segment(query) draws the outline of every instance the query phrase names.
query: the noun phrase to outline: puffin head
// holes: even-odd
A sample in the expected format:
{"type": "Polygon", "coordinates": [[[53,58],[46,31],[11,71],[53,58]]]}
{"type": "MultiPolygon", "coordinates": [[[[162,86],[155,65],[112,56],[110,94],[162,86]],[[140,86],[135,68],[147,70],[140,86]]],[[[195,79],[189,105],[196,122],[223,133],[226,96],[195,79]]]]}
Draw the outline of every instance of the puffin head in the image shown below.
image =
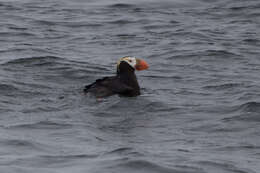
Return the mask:
{"type": "Polygon", "coordinates": [[[119,71],[120,67],[120,65],[124,64],[128,64],[129,66],[135,70],[141,71],[142,70],[148,69],[149,67],[149,65],[144,60],[133,57],[127,56],[126,57],[120,58],[117,63],[117,71],[119,71]]]}

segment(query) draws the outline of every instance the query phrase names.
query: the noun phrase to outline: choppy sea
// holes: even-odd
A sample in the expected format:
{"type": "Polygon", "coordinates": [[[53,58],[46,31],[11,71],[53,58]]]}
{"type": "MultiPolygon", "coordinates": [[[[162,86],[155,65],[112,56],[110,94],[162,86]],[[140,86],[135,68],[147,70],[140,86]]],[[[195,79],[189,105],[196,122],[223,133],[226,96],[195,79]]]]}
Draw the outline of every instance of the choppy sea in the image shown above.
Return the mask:
{"type": "Polygon", "coordinates": [[[260,173],[260,16],[260,0],[167,0],[124,0],[0,0],[0,173],[158,173],[260,173]],[[133,98],[113,96],[100,101],[82,94],[83,87],[101,77],[114,75],[116,61],[123,56],[134,56],[146,60],[150,66],[149,70],[136,73],[143,95],[133,98]]]}

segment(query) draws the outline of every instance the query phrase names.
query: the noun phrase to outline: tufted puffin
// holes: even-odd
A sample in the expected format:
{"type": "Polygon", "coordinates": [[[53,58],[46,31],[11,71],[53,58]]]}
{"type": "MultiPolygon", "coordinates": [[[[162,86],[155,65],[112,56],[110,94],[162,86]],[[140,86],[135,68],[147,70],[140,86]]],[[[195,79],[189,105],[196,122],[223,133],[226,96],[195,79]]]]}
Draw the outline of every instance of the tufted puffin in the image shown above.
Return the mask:
{"type": "Polygon", "coordinates": [[[138,71],[147,69],[149,67],[147,63],[143,60],[133,57],[131,57],[127,56],[120,59],[117,63],[117,72],[116,76],[107,77],[101,78],[103,79],[98,79],[93,83],[84,87],[84,93],[89,93],[93,95],[98,98],[100,98],[107,97],[112,95],[117,94],[120,96],[124,96],[131,97],[140,95],[140,88],[135,74],[135,70],[139,70],[138,71]]]}

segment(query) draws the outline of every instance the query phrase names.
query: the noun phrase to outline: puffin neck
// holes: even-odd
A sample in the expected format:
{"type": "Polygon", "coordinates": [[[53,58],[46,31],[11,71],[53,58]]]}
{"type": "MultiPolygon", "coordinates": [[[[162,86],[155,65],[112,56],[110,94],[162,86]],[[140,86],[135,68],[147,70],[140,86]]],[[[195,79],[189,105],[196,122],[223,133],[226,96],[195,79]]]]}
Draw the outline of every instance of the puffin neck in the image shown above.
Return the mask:
{"type": "Polygon", "coordinates": [[[125,62],[121,62],[117,70],[117,77],[118,75],[120,79],[126,84],[134,88],[139,89],[139,85],[137,81],[137,79],[135,73],[135,69],[129,65],[129,64],[125,62]]]}
{"type": "Polygon", "coordinates": [[[117,69],[117,74],[132,73],[134,73],[135,69],[132,67],[126,62],[122,61],[119,65],[117,69]]]}

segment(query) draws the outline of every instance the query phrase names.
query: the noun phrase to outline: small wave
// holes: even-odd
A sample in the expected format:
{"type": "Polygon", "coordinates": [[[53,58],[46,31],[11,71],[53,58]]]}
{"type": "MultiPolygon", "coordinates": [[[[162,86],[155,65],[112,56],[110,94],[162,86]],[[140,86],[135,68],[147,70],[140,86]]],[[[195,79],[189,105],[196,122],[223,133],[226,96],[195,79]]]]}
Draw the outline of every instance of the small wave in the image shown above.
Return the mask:
{"type": "Polygon", "coordinates": [[[25,32],[0,32],[0,34],[1,38],[6,37],[10,37],[13,36],[11,37],[15,36],[28,37],[33,37],[37,36],[33,33],[25,32]]]}
{"type": "Polygon", "coordinates": [[[54,122],[48,121],[39,121],[41,122],[37,122],[29,124],[18,124],[5,127],[5,128],[12,129],[58,129],[71,128],[72,125],[71,124],[61,123],[54,122]]]}
{"type": "Polygon", "coordinates": [[[0,7],[5,9],[7,11],[11,11],[20,10],[23,9],[19,6],[15,6],[15,3],[12,3],[0,2],[0,7]]]}
{"type": "Polygon", "coordinates": [[[22,151],[27,150],[31,151],[34,150],[38,152],[40,151],[44,151],[48,150],[49,146],[38,142],[28,140],[16,139],[7,139],[3,140],[0,140],[0,143],[3,148],[3,146],[10,147],[22,150],[22,151]]]}
{"type": "Polygon", "coordinates": [[[134,38],[138,36],[135,34],[119,34],[115,36],[118,36],[116,37],[125,38],[134,38]]]}
{"type": "Polygon", "coordinates": [[[27,108],[22,110],[21,112],[26,113],[32,113],[47,112],[57,112],[62,110],[56,107],[44,106],[46,107],[37,107],[30,109],[32,108],[27,109],[27,108]]]}
{"type": "Polygon", "coordinates": [[[3,113],[1,114],[9,112],[13,112],[13,109],[9,109],[5,107],[7,106],[4,106],[0,105],[0,113],[3,113]]]}
{"type": "Polygon", "coordinates": [[[15,82],[17,81],[13,82],[16,86],[8,84],[0,84],[0,95],[5,96],[13,96],[17,97],[20,96],[28,98],[39,96],[41,96],[45,95],[45,93],[40,92],[36,90],[32,90],[32,88],[35,88],[35,86],[43,88],[47,88],[47,85],[46,87],[43,85],[36,85],[32,84],[31,87],[30,84],[15,82]],[[25,87],[29,87],[30,88],[23,88],[25,87]]]}
{"type": "Polygon", "coordinates": [[[53,26],[57,25],[58,22],[46,20],[36,20],[35,19],[34,24],[43,25],[49,26],[53,26]]]}
{"type": "Polygon", "coordinates": [[[249,38],[242,40],[247,43],[253,43],[251,44],[259,43],[260,41],[260,40],[255,38],[256,39],[252,38],[249,38]]]}
{"type": "Polygon", "coordinates": [[[6,84],[0,84],[0,94],[10,93],[11,92],[18,91],[19,89],[18,88],[13,86],[14,85],[6,84]]]}
{"type": "Polygon", "coordinates": [[[257,12],[253,12],[248,15],[249,18],[259,17],[260,15],[259,11],[257,12]]]}
{"type": "Polygon", "coordinates": [[[252,20],[248,19],[237,19],[235,20],[231,20],[230,23],[233,24],[240,24],[241,25],[254,23],[252,20]]]}
{"type": "Polygon", "coordinates": [[[157,78],[162,79],[169,79],[180,80],[184,78],[180,76],[174,76],[160,75],[156,75],[150,74],[152,75],[146,75],[145,77],[157,79],[157,78]]]}
{"type": "Polygon", "coordinates": [[[118,170],[115,172],[125,172],[127,169],[127,172],[140,172],[140,170],[142,170],[141,172],[158,173],[158,172],[163,173],[185,173],[183,172],[195,173],[199,172],[204,173],[204,171],[200,169],[195,167],[185,166],[177,166],[174,168],[173,168],[163,165],[144,160],[132,160],[128,161],[124,161],[124,163],[120,163],[115,165],[113,170],[118,170]]]}
{"type": "Polygon", "coordinates": [[[112,24],[116,24],[123,25],[135,23],[136,21],[125,19],[118,19],[120,20],[115,20],[107,22],[107,23],[112,24]]]}
{"type": "Polygon", "coordinates": [[[54,167],[61,166],[63,167],[68,164],[69,165],[75,162],[75,160],[90,159],[98,157],[98,155],[80,154],[62,154],[60,155],[39,155],[31,157],[23,157],[13,160],[8,163],[11,165],[26,165],[31,167],[35,167],[39,168],[39,164],[40,166],[41,167],[54,167]]]}
{"type": "MultiPolygon", "coordinates": [[[[4,84],[0,84],[0,95],[5,96],[13,96],[17,97],[20,96],[28,98],[29,96],[29,98],[38,96],[42,96],[46,94],[43,93],[35,90],[30,89],[34,86],[33,85],[28,88],[23,88],[25,85],[22,84],[22,85],[19,84],[15,86],[14,85],[4,84]],[[17,86],[20,85],[19,87],[17,86]]],[[[13,83],[16,84],[16,82],[13,83]]]]}
{"type": "Polygon", "coordinates": [[[3,65],[19,64],[34,65],[38,66],[45,65],[47,62],[48,64],[54,61],[62,60],[64,59],[59,57],[53,56],[40,56],[38,57],[22,58],[13,60],[6,63],[3,65]]]}
{"type": "Polygon", "coordinates": [[[233,11],[241,11],[250,9],[253,10],[258,10],[260,8],[260,4],[253,4],[253,5],[249,3],[248,5],[244,4],[242,5],[240,5],[230,4],[234,6],[229,7],[227,8],[233,11]]]}
{"type": "Polygon", "coordinates": [[[96,28],[101,27],[104,25],[100,23],[94,23],[96,22],[91,23],[85,22],[68,22],[66,23],[60,23],[64,26],[65,26],[73,28],[83,28],[85,29],[86,27],[91,28],[96,28]]]}
{"type": "Polygon", "coordinates": [[[1,145],[2,144],[10,146],[17,146],[15,147],[20,146],[27,146],[33,148],[34,148],[34,145],[30,142],[26,140],[12,139],[7,140],[1,141],[1,145]]]}
{"type": "Polygon", "coordinates": [[[57,160],[57,159],[61,160],[60,159],[72,160],[77,159],[81,159],[85,158],[87,159],[94,158],[98,157],[98,155],[82,154],[70,154],[66,155],[43,155],[39,156],[40,158],[45,159],[57,160]]]}
{"type": "Polygon", "coordinates": [[[250,144],[246,145],[242,145],[232,146],[227,146],[215,148],[219,151],[235,151],[250,150],[259,150],[260,148],[260,146],[253,145],[249,145],[250,144]]]}
{"type": "Polygon", "coordinates": [[[114,150],[107,152],[107,154],[119,153],[123,153],[128,152],[133,150],[133,148],[127,147],[121,147],[123,148],[118,148],[114,150]]]}
{"type": "Polygon", "coordinates": [[[107,155],[131,155],[138,156],[142,156],[144,155],[136,151],[132,148],[128,147],[120,147],[122,148],[118,148],[113,150],[106,153],[104,154],[107,155]]]}
{"type": "Polygon", "coordinates": [[[230,106],[230,111],[231,113],[234,112],[252,113],[260,113],[260,104],[259,102],[251,101],[252,102],[247,102],[243,104],[238,105],[231,107],[230,106]]]}
{"type": "MultiPolygon", "coordinates": [[[[40,95],[45,94],[46,91],[43,92],[39,89],[52,89],[50,83],[60,84],[63,83],[72,83],[76,81],[83,81],[90,80],[90,78],[95,78],[95,75],[102,73],[107,74],[105,75],[111,74],[112,71],[110,66],[108,66],[80,61],[67,60],[66,58],[62,58],[55,56],[35,56],[37,57],[22,58],[6,62],[2,65],[5,71],[11,72],[15,74],[26,74],[21,77],[25,77],[23,81],[17,80],[11,80],[12,84],[17,84],[14,86],[19,86],[20,91],[22,95],[30,96],[36,95],[40,95]]],[[[41,108],[36,108],[33,110],[23,110],[26,112],[38,112],[41,108]]],[[[53,109],[47,107],[46,111],[53,110],[53,109]]],[[[6,91],[2,93],[7,93],[6,91]]],[[[20,94],[19,92],[15,94],[20,94]]],[[[4,87],[7,88],[7,86],[4,87]]]]}
{"type": "Polygon", "coordinates": [[[163,166],[147,161],[143,160],[134,160],[132,161],[128,161],[125,163],[121,163],[116,165],[117,169],[121,169],[120,168],[123,170],[128,169],[132,170],[129,172],[135,172],[141,169],[144,172],[148,172],[155,173],[153,172],[168,173],[172,173],[176,172],[176,170],[163,166]]]}
{"type": "Polygon", "coordinates": [[[258,102],[257,102],[251,101],[253,102],[248,102],[237,107],[239,109],[236,109],[244,112],[256,112],[260,113],[260,103],[258,102]]]}
{"type": "Polygon", "coordinates": [[[124,9],[135,8],[135,5],[123,3],[117,3],[115,4],[109,5],[110,8],[124,9]]]}
{"type": "Polygon", "coordinates": [[[243,10],[248,9],[248,6],[239,6],[235,7],[231,7],[228,9],[235,11],[239,11],[243,10]]]}
{"type": "MultiPolygon", "coordinates": [[[[252,122],[260,122],[260,120],[259,113],[248,113],[246,114],[233,116],[231,117],[223,118],[222,121],[227,122],[237,121],[252,122]]],[[[232,131],[234,131],[233,129],[232,131]]]]}
{"type": "Polygon", "coordinates": [[[68,60],[67,59],[55,56],[38,56],[34,57],[22,58],[9,61],[3,64],[2,64],[5,68],[7,70],[12,70],[14,65],[15,66],[30,67],[34,67],[39,68],[37,67],[45,66],[50,70],[60,71],[73,70],[71,71],[79,70],[79,74],[80,73],[85,71],[86,72],[106,71],[111,68],[106,66],[102,66],[99,64],[90,64],[87,62],[68,60]],[[11,69],[6,67],[11,66],[11,69]]]}
{"type": "Polygon", "coordinates": [[[114,150],[108,152],[103,155],[108,155],[109,158],[111,155],[122,155],[126,156],[126,155],[128,156],[139,157],[143,156],[143,154],[139,152],[134,150],[133,148],[127,147],[120,147],[122,148],[118,148],[114,150]]]}
{"type": "Polygon", "coordinates": [[[145,97],[140,97],[140,99],[136,98],[130,98],[132,99],[127,98],[123,98],[119,101],[117,100],[108,104],[104,104],[96,113],[95,111],[95,116],[105,116],[107,117],[108,115],[115,116],[121,115],[121,112],[125,112],[125,114],[136,112],[134,113],[138,114],[142,114],[145,112],[163,112],[167,113],[171,112],[175,112],[180,110],[180,108],[158,101],[153,101],[145,100],[145,97]],[[130,108],[129,105],[132,105],[130,108]],[[119,113],[114,113],[117,112],[119,113]]]}
{"type": "Polygon", "coordinates": [[[174,112],[179,111],[180,108],[170,106],[161,102],[151,102],[149,103],[144,106],[144,110],[146,110],[148,112],[169,112],[173,113],[174,112]]]}
{"type": "Polygon", "coordinates": [[[225,58],[232,56],[238,56],[238,55],[232,52],[225,50],[208,50],[202,53],[203,54],[207,56],[213,56],[213,57],[217,56],[225,58]]]}
{"type": "Polygon", "coordinates": [[[206,89],[211,90],[219,90],[232,89],[238,87],[240,87],[244,84],[238,83],[224,83],[226,84],[212,85],[205,86],[202,88],[206,89]]]}
{"type": "Polygon", "coordinates": [[[241,168],[236,166],[229,162],[221,162],[215,161],[217,162],[209,161],[201,161],[197,162],[199,165],[203,165],[203,169],[204,168],[207,170],[219,170],[216,172],[229,172],[246,173],[254,173],[250,170],[241,168]]]}
{"type": "MultiPolygon", "coordinates": [[[[38,98],[42,96],[46,96],[46,90],[48,89],[52,89],[46,84],[38,84],[30,82],[24,82],[26,79],[23,80],[23,82],[21,82],[18,80],[12,79],[8,79],[8,84],[0,84],[0,96],[5,96],[15,98],[26,98],[24,99],[38,98]],[[44,91],[41,91],[41,89],[44,89],[44,91]]],[[[16,103],[14,104],[20,104],[19,101],[19,99],[16,99],[16,103]]],[[[8,100],[9,100],[11,99],[9,99],[5,98],[8,100]]],[[[10,103],[8,104],[12,104],[14,103],[10,103]]]]}
{"type": "MultiPolygon", "coordinates": [[[[46,84],[35,83],[31,82],[19,81],[15,80],[11,80],[9,81],[15,84],[15,85],[22,86],[27,88],[31,88],[44,89],[51,89],[52,87],[46,84]]],[[[27,93],[25,92],[30,93],[32,93],[41,95],[41,93],[39,92],[33,91],[35,92],[29,91],[28,90],[23,92],[27,93]]]]}
{"type": "Polygon", "coordinates": [[[235,120],[242,121],[248,121],[259,122],[260,120],[260,115],[259,117],[260,111],[260,103],[252,101],[253,102],[248,102],[244,104],[238,105],[240,106],[235,106],[231,109],[231,113],[234,113],[239,114],[231,117],[227,117],[222,119],[224,121],[231,121],[235,120]]]}
{"type": "Polygon", "coordinates": [[[4,53],[15,52],[23,52],[27,50],[28,49],[22,48],[12,48],[10,49],[0,50],[0,53],[4,53]]]}

